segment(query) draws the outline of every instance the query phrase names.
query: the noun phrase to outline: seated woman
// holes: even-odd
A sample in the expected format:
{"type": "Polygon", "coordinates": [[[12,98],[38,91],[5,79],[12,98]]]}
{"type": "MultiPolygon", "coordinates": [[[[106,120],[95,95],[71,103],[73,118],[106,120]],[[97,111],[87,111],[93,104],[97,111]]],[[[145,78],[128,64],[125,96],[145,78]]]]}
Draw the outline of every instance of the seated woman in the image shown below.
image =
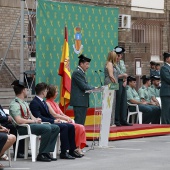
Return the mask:
{"type": "Polygon", "coordinates": [[[75,124],[72,119],[64,114],[61,110],[58,105],[54,100],[56,99],[58,93],[58,89],[57,86],[51,85],[49,85],[49,89],[46,97],[47,100],[46,101],[49,108],[49,110],[52,116],[56,118],[62,120],[60,121],[64,121],[68,123],[73,123],[75,127],[75,139],[77,150],[78,153],[82,155],[83,155],[82,151],[80,150],[86,146],[86,137],[85,130],[84,126],[79,124],[75,124]]]}
{"type": "MultiPolygon", "coordinates": [[[[9,130],[6,128],[2,126],[0,126],[0,157],[5,154],[3,153],[12,146],[16,140],[16,137],[14,135],[10,134],[9,135],[9,130]]],[[[0,163],[0,168],[3,167],[2,163],[1,165],[0,163]]]]}

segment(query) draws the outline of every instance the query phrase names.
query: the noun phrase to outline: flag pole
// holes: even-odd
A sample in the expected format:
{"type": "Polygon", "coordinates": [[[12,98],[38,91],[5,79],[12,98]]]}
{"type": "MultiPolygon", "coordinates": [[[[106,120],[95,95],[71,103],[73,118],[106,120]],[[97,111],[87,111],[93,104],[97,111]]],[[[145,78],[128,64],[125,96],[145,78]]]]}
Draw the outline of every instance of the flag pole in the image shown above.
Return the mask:
{"type": "Polygon", "coordinates": [[[66,111],[65,102],[65,97],[64,99],[64,115],[66,111]]]}

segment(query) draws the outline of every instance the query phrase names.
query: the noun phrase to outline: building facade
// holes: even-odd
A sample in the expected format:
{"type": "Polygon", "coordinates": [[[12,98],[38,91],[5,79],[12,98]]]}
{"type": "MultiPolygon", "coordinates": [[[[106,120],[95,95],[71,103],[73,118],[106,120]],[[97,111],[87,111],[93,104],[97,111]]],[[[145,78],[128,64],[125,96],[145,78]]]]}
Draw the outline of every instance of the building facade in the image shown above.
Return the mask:
{"type": "MultiPolygon", "coordinates": [[[[82,1],[72,0],[64,1],[60,0],[60,2],[65,2],[94,5],[98,6],[115,7],[119,8],[119,14],[122,14],[123,20],[124,18],[123,24],[127,24],[126,23],[128,19],[126,16],[131,16],[130,28],[125,28],[120,22],[119,35],[119,45],[123,46],[126,50],[124,57],[125,62],[127,69],[127,73],[130,75],[136,75],[140,85],[139,75],[149,74],[149,63],[152,59],[158,62],[163,62],[162,53],[165,51],[170,51],[170,42],[169,38],[170,32],[169,28],[170,20],[170,1],[166,0],[163,0],[164,4],[163,11],[162,13],[157,12],[158,9],[154,9],[148,8],[143,7],[143,12],[137,10],[133,10],[133,0],[90,0],[86,0],[82,1]],[[154,12],[146,12],[149,9],[154,12]]],[[[15,79],[14,77],[15,75],[18,79],[21,73],[20,72],[20,41],[21,37],[20,28],[20,20],[19,19],[21,10],[20,6],[21,0],[0,0],[0,43],[0,59],[6,55],[5,64],[10,68],[8,69],[4,64],[0,71],[1,74],[0,79],[0,88],[10,87],[11,82],[15,79]],[[14,34],[10,47],[7,54],[7,50],[9,46],[10,40],[13,34],[14,34]]],[[[25,9],[31,12],[31,14],[27,16],[25,14],[25,25],[24,38],[25,42],[24,69],[25,70],[35,69],[35,64],[30,58],[35,56],[35,38],[36,40],[35,33],[35,0],[26,0],[25,9]]],[[[2,60],[0,63],[2,64],[2,60]]]]}

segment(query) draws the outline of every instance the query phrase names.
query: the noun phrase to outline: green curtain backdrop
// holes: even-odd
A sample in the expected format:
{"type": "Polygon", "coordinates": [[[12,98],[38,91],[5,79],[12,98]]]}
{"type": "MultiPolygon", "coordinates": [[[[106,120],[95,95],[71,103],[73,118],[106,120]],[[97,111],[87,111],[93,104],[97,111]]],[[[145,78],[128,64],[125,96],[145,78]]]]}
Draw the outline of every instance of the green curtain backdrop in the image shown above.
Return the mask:
{"type": "MultiPolygon", "coordinates": [[[[78,65],[78,57],[79,55],[74,52],[73,46],[75,43],[75,34],[74,30],[77,25],[81,28],[81,44],[83,45],[83,49],[82,53],[92,59],[89,70],[87,72],[87,79],[89,84],[96,86],[100,86],[100,82],[98,76],[94,71],[101,69],[103,72],[108,52],[112,50],[114,46],[118,45],[118,8],[111,8],[105,7],[91,6],[76,4],[56,2],[44,0],[38,0],[36,20],[36,83],[43,82],[50,84],[54,84],[60,86],[60,76],[58,76],[58,70],[62,52],[62,48],[64,41],[64,27],[67,26],[68,32],[68,37],[69,51],[71,74],[78,65]]],[[[94,107],[94,99],[92,95],[90,98],[90,107],[94,107]]],[[[104,73],[99,73],[101,76],[102,82],[104,78],[104,73]]]]}

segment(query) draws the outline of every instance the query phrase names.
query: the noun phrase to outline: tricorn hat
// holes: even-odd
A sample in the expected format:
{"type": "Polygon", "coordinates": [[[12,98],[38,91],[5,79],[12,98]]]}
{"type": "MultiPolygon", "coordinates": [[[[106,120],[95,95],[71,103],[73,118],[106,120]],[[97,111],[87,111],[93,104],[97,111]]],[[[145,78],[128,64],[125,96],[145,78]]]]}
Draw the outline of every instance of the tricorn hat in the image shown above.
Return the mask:
{"type": "Polygon", "coordinates": [[[151,78],[153,80],[160,80],[160,76],[156,76],[152,75],[151,78]]]}
{"type": "Polygon", "coordinates": [[[166,58],[170,57],[170,53],[166,52],[163,53],[164,58],[164,62],[166,58]]]}
{"type": "Polygon", "coordinates": [[[156,62],[152,61],[150,61],[150,65],[156,65],[156,62]]]}
{"type": "Polygon", "coordinates": [[[27,88],[26,84],[25,83],[18,80],[14,80],[12,84],[10,85],[17,86],[27,88]]]}
{"type": "Polygon", "coordinates": [[[145,80],[143,79],[148,80],[152,79],[148,76],[144,75],[141,77],[141,79],[145,80]]]}
{"type": "Polygon", "coordinates": [[[121,54],[125,52],[125,49],[124,48],[120,46],[116,46],[113,50],[115,52],[117,53],[115,54],[121,54]]]}
{"type": "Polygon", "coordinates": [[[136,81],[136,78],[132,76],[128,76],[127,79],[128,83],[130,81],[136,81]]]}
{"type": "Polygon", "coordinates": [[[80,62],[81,61],[84,62],[82,61],[90,62],[92,60],[90,58],[86,57],[82,54],[78,57],[80,62]]]}

